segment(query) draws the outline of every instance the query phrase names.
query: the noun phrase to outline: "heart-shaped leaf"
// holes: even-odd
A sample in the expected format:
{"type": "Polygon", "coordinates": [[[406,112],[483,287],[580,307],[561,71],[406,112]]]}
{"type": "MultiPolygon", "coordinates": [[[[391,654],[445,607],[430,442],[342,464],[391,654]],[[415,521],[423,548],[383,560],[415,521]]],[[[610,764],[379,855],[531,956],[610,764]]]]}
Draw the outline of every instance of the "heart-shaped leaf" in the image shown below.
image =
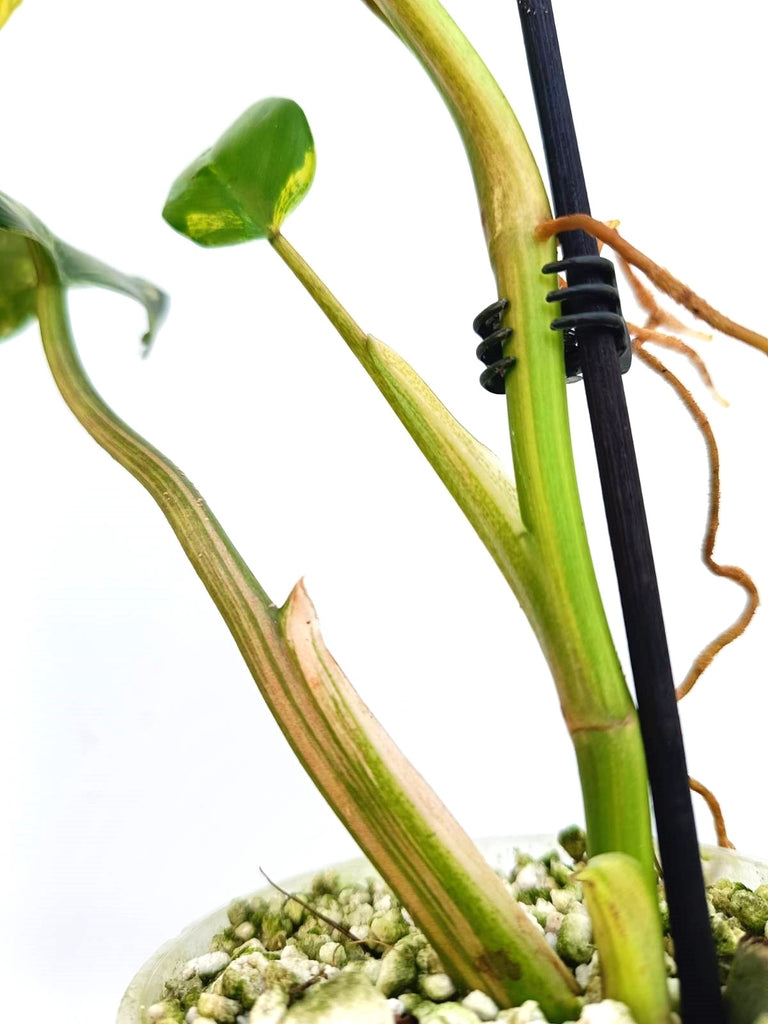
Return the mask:
{"type": "Polygon", "coordinates": [[[0,192],[0,340],[14,334],[36,315],[37,276],[27,242],[32,241],[42,247],[53,261],[63,285],[91,284],[119,292],[138,300],[146,308],[149,324],[143,342],[147,350],[166,312],[168,298],[152,284],[142,279],[128,276],[61,241],[33,214],[23,206],[0,192]]]}
{"type": "Polygon", "coordinates": [[[162,216],[175,230],[206,247],[224,246],[275,235],[287,214],[301,201],[311,185],[316,167],[314,143],[308,122],[301,108],[291,99],[269,98],[253,105],[233,123],[214,145],[194,161],[173,183],[162,216]]]}

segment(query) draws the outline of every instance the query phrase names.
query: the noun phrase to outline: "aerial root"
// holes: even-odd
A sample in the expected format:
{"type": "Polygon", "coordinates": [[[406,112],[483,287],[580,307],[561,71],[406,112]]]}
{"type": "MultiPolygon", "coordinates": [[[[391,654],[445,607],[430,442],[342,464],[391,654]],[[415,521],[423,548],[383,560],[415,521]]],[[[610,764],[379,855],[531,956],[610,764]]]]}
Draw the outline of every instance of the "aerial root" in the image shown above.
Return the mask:
{"type": "Polygon", "coordinates": [[[624,239],[615,229],[585,214],[576,214],[550,220],[539,225],[534,232],[537,239],[543,240],[557,234],[570,231],[581,230],[606,244],[628,263],[642,272],[656,287],[692,313],[696,318],[704,321],[716,330],[742,341],[768,354],[768,338],[740,325],[726,317],[668,271],[654,262],[624,239]]]}
{"type": "Polygon", "coordinates": [[[719,802],[713,793],[701,783],[689,776],[689,785],[691,790],[703,797],[707,804],[714,822],[717,839],[717,845],[720,847],[734,849],[736,848],[729,838],[727,832],[721,807],[719,802]]]}
{"type": "MultiPolygon", "coordinates": [[[[629,282],[637,302],[647,315],[646,328],[651,329],[662,327],[702,340],[711,341],[713,335],[698,331],[682,322],[670,312],[659,305],[650,289],[645,285],[634,271],[631,266],[621,255],[617,254],[618,263],[629,282]]],[[[616,222],[608,222],[612,227],[616,222]]]]}
{"type": "Polygon", "coordinates": [[[682,699],[692,688],[720,651],[743,633],[754,615],[759,603],[759,595],[753,580],[745,570],[736,566],[722,565],[714,560],[713,554],[719,522],[720,484],[720,464],[719,453],[711,426],[706,415],[685,386],[661,361],[645,350],[641,342],[637,341],[633,344],[633,352],[638,358],[663,378],[676,392],[699,429],[705,441],[709,465],[710,487],[706,532],[702,544],[702,559],[709,570],[717,576],[729,579],[741,586],[747,598],[743,611],[734,623],[722,632],[704,648],[694,661],[685,678],[676,690],[677,700],[682,699]]]}
{"type": "Polygon", "coordinates": [[[703,383],[717,402],[724,407],[728,407],[730,403],[722,396],[715,386],[706,364],[698,352],[679,338],[648,327],[639,327],[628,322],[627,325],[631,335],[641,344],[650,341],[669,350],[674,351],[686,357],[697,371],[703,383]]]}
{"type": "MultiPolygon", "coordinates": [[[[691,329],[662,307],[634,269],[640,270],[656,287],[715,329],[768,353],[768,339],[732,321],[716,310],[689,288],[626,241],[617,233],[618,221],[603,223],[585,215],[574,215],[548,221],[538,227],[535,235],[540,239],[572,230],[582,230],[597,239],[599,251],[605,243],[615,252],[639,306],[645,311],[647,319],[644,327],[628,324],[635,356],[666,381],[678,395],[704,438],[708,458],[710,485],[706,531],[701,547],[702,560],[710,572],[719,577],[730,579],[742,588],[746,596],[744,609],[737,619],[706,646],[695,659],[682,683],[676,689],[677,701],[681,700],[692,688],[719,652],[745,632],[759,604],[759,593],[750,575],[740,567],[723,565],[714,560],[713,554],[719,523],[720,489],[720,458],[713,432],[707,416],[681,381],[661,361],[646,350],[645,343],[650,342],[682,355],[689,360],[714,398],[724,406],[729,404],[717,391],[704,361],[696,351],[679,337],[660,331],[660,327],[705,340],[711,340],[711,336],[691,329]]],[[[713,793],[692,777],[689,787],[704,798],[712,816],[719,846],[734,848],[728,837],[721,808],[713,793]]]]}

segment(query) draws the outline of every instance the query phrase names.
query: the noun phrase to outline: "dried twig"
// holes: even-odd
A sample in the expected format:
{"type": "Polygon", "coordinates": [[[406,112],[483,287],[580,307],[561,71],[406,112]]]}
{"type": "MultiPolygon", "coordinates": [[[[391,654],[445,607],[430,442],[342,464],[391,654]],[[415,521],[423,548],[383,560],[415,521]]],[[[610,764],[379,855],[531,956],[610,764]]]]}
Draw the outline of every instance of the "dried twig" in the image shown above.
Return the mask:
{"type": "Polygon", "coordinates": [[[360,939],[344,926],[334,921],[320,912],[300,897],[285,890],[271,880],[264,870],[259,866],[259,871],[269,884],[288,899],[297,903],[312,915],[325,923],[343,935],[354,944],[365,944],[373,951],[377,951],[382,946],[388,949],[394,948],[388,944],[377,940],[370,942],[364,939],[360,939]]]}

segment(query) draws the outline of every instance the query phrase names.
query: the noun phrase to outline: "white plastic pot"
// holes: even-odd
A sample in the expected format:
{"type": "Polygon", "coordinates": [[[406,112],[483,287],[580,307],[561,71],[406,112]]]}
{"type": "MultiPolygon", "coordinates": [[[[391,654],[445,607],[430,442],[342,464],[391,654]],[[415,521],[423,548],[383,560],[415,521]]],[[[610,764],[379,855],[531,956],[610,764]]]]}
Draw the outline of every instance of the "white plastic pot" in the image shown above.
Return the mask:
{"type": "MultiPolygon", "coordinates": [[[[129,985],[119,1007],[116,1024],[147,1024],[146,1009],[162,997],[164,983],[180,964],[207,951],[213,935],[228,925],[227,907],[224,906],[192,923],[175,938],[166,943],[152,955],[140,969],[129,985]]],[[[701,851],[706,883],[726,877],[752,888],[768,883],[768,865],[729,850],[703,845],[701,851]]],[[[500,870],[510,870],[515,862],[515,853],[518,849],[536,858],[558,846],[555,836],[531,836],[479,840],[477,845],[491,865],[500,870]]],[[[364,858],[356,858],[334,866],[344,883],[361,881],[377,873],[364,858]]],[[[301,891],[321,868],[279,883],[287,891],[301,891]]],[[[266,888],[259,891],[264,895],[274,895],[274,890],[266,888]]]]}

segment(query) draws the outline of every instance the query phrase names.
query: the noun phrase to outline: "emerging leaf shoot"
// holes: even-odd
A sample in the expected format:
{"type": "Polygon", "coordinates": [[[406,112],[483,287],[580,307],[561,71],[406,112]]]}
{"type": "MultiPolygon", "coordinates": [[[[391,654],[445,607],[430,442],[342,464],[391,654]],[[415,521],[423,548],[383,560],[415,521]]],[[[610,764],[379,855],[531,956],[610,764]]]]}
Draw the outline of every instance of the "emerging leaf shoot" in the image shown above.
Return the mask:
{"type": "Polygon", "coordinates": [[[210,247],[230,245],[275,235],[287,215],[302,199],[312,184],[316,163],[314,143],[307,120],[301,108],[290,99],[270,98],[254,104],[231,125],[214,145],[194,161],[173,183],[162,214],[170,226],[199,245],[210,247]]]}
{"type": "Polygon", "coordinates": [[[613,852],[593,857],[576,876],[583,886],[585,900],[592,920],[596,945],[598,949],[605,997],[618,1000],[628,1006],[637,1024],[662,1024],[670,1019],[669,997],[666,978],[666,969],[660,942],[661,926],[655,898],[649,893],[644,872],[636,860],[623,853],[613,852]]]}

